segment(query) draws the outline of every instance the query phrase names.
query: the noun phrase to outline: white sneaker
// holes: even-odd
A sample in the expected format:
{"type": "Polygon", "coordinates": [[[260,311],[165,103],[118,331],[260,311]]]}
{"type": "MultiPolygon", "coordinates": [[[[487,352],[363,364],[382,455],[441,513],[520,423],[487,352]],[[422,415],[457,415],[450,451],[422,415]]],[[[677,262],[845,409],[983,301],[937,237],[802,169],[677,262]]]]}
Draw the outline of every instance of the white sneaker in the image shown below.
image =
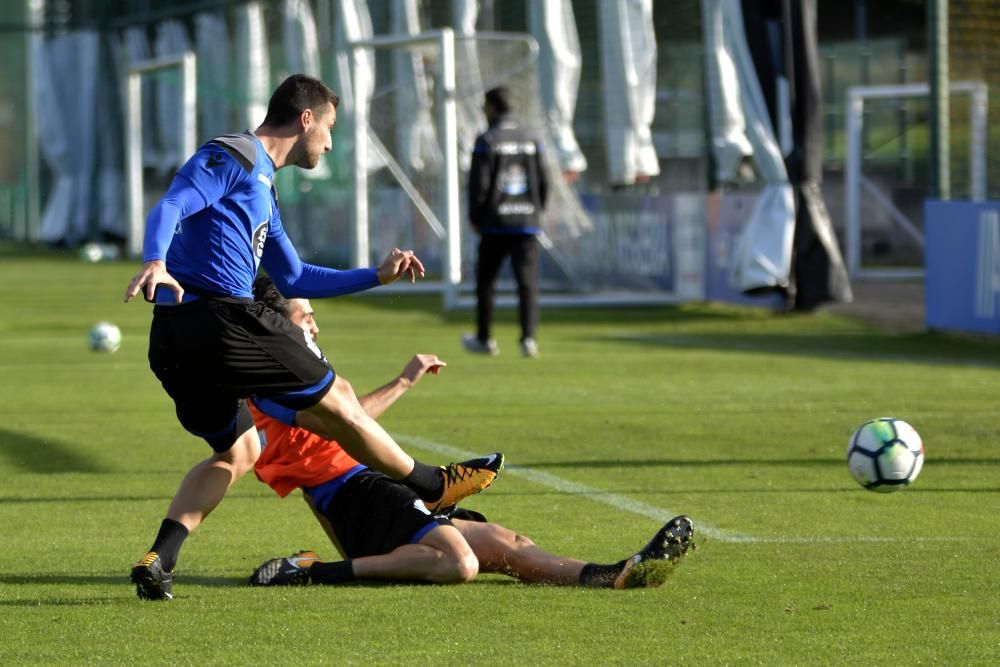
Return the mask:
{"type": "Polygon", "coordinates": [[[524,357],[531,358],[538,358],[540,355],[537,343],[533,338],[526,338],[521,341],[521,352],[524,357]]]}
{"type": "Polygon", "coordinates": [[[496,356],[500,353],[498,345],[494,339],[490,339],[484,343],[478,339],[475,335],[470,333],[463,336],[462,343],[465,349],[470,352],[479,354],[483,354],[491,356],[496,356]]]}

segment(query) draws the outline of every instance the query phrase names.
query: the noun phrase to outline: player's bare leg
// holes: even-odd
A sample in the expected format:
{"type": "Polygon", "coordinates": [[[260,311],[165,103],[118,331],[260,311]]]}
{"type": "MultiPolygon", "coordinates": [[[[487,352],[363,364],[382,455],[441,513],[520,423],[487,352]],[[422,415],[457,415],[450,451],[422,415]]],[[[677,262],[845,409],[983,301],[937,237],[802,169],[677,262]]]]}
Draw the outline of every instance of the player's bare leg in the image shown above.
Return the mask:
{"type": "Polygon", "coordinates": [[[193,531],[220,503],[229,487],[237,481],[252,468],[260,453],[260,442],[256,428],[250,428],[239,437],[231,448],[225,452],[217,453],[193,466],[183,480],[168,509],[167,517],[183,524],[189,531],[193,531]]]}
{"type": "Polygon", "coordinates": [[[508,575],[527,582],[598,587],[631,588],[661,586],[693,544],[694,526],[687,516],[679,516],[667,522],[646,546],[631,557],[613,564],[602,565],[554,555],[544,551],[527,538],[499,525],[453,519],[454,525],[461,531],[479,559],[481,571],[508,575]]]}
{"type": "Polygon", "coordinates": [[[340,584],[362,579],[372,580],[419,581],[440,584],[456,584],[471,581],[478,575],[479,565],[475,555],[456,527],[444,525],[437,527],[424,536],[419,543],[402,545],[388,554],[361,557],[345,561],[321,562],[316,552],[300,552],[286,558],[272,559],[259,566],[250,579],[251,585],[268,585],[340,584]]]}
{"type": "Polygon", "coordinates": [[[353,560],[354,575],[360,579],[385,579],[419,581],[442,584],[464,583],[472,580],[478,575],[479,565],[475,555],[456,527],[444,525],[431,530],[418,544],[404,545],[385,555],[358,558],[353,560]]]}
{"type": "Polygon", "coordinates": [[[346,452],[362,464],[384,473],[397,480],[403,479],[413,471],[415,460],[405,453],[383,428],[364,411],[350,383],[338,375],[330,389],[316,405],[297,413],[296,424],[329,440],[336,440],[346,452]]]}
{"type": "Polygon", "coordinates": [[[239,437],[230,449],[198,463],[186,475],[172,501],[153,546],[141,560],[133,566],[129,577],[136,586],[138,598],[150,600],[172,600],[172,577],[179,550],[184,540],[219,504],[230,486],[252,468],[260,453],[260,443],[256,428],[250,428],[239,437]]]}
{"type": "Polygon", "coordinates": [[[498,524],[467,521],[455,519],[453,523],[471,547],[480,563],[480,571],[507,575],[526,582],[559,585],[579,585],[581,573],[586,563],[580,560],[554,555],[543,550],[528,538],[498,524]]]}

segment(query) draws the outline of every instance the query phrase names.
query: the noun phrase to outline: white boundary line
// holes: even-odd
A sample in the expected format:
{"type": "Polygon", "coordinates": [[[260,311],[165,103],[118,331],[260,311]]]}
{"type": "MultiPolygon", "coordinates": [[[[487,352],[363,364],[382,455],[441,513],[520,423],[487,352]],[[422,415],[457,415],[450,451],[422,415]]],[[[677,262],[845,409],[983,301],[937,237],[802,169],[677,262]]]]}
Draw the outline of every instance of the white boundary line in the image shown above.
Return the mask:
{"type": "MultiPolygon", "coordinates": [[[[522,466],[505,466],[504,474],[521,478],[536,484],[569,494],[586,496],[591,500],[612,506],[628,512],[652,519],[659,523],[664,523],[677,513],[592,487],[564,479],[549,473],[522,466]]],[[[400,441],[443,456],[455,461],[460,461],[476,457],[478,454],[416,436],[399,433],[393,433],[394,437],[400,441]]],[[[697,532],[712,539],[729,542],[745,542],[758,541],[754,538],[726,532],[699,521],[696,527],[697,532]]]]}
{"type": "MultiPolygon", "coordinates": [[[[568,494],[586,496],[590,500],[612,506],[625,511],[664,523],[678,513],[572,481],[528,467],[512,465],[504,467],[504,474],[521,478],[533,483],[568,494]]],[[[730,543],[789,544],[836,543],[875,543],[969,541],[979,538],[950,536],[890,537],[839,536],[785,537],[759,537],[726,531],[699,520],[695,523],[697,534],[715,541],[730,543]]],[[[479,454],[417,436],[393,432],[393,437],[399,441],[443,456],[453,461],[459,461],[474,458],[479,454]]]]}

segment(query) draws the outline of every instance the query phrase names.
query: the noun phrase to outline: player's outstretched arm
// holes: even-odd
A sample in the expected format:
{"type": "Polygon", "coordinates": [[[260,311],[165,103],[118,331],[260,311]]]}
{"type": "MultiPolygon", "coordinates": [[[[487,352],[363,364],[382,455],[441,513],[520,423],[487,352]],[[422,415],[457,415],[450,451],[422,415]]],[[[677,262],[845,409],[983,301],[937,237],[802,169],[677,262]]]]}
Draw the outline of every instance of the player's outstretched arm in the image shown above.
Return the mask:
{"type": "Polygon", "coordinates": [[[411,282],[424,275],[424,266],[411,250],[394,249],[379,267],[341,270],[309,264],[301,261],[294,247],[283,229],[276,228],[273,237],[269,236],[263,252],[261,263],[271,277],[281,294],[288,298],[326,298],[355,293],[394,282],[405,276],[409,276],[411,282]]]}
{"type": "Polygon", "coordinates": [[[437,375],[446,363],[433,354],[416,354],[410,360],[397,378],[373,391],[359,398],[359,402],[367,414],[374,419],[378,419],[388,408],[410,388],[420,381],[425,374],[437,375]]]}
{"type": "Polygon", "coordinates": [[[171,289],[174,293],[176,302],[181,303],[184,291],[177,281],[167,272],[165,263],[161,260],[152,260],[144,263],[141,271],[133,277],[124,295],[124,301],[129,302],[141,291],[147,301],[154,301],[156,288],[161,285],[171,289]]]}

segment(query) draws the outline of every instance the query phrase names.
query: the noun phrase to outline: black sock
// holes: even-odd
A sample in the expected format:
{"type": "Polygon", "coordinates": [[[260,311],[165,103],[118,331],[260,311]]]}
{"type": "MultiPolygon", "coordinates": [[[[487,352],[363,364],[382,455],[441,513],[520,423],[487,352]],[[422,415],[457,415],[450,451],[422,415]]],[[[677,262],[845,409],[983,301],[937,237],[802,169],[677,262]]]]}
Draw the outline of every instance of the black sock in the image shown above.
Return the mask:
{"type": "Polygon", "coordinates": [[[356,580],[352,565],[352,560],[348,560],[333,562],[317,562],[312,565],[310,569],[310,582],[313,584],[335,584],[351,582],[356,580]]]}
{"type": "Polygon", "coordinates": [[[444,479],[440,468],[424,464],[414,459],[414,469],[401,482],[413,490],[424,500],[439,500],[444,492],[444,479]]]}
{"type": "Polygon", "coordinates": [[[182,523],[167,518],[162,521],[157,537],[149,550],[158,553],[164,569],[169,572],[175,568],[180,548],[190,532],[182,523]]]}
{"type": "Polygon", "coordinates": [[[604,565],[591,563],[587,563],[581,571],[579,583],[581,586],[596,587],[612,587],[615,580],[627,562],[623,560],[613,565],[604,565]]]}

